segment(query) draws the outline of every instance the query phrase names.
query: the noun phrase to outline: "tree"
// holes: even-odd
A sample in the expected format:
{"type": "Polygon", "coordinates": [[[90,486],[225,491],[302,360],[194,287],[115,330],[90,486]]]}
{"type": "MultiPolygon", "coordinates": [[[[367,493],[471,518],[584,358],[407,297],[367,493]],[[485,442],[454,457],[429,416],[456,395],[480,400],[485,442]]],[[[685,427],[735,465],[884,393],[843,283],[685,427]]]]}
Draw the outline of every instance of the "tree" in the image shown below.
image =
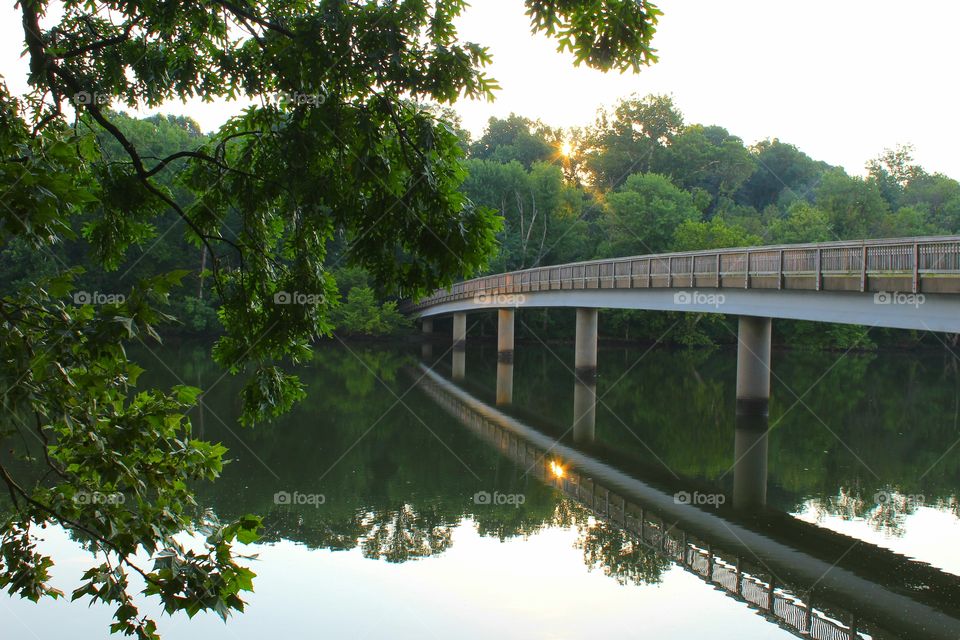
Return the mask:
{"type": "Polygon", "coordinates": [[[464,185],[465,192],[476,203],[495,209],[503,216],[503,230],[498,234],[499,254],[491,261],[489,269],[493,272],[508,271],[562,260],[571,256],[564,253],[568,248],[568,243],[577,239],[571,228],[582,223],[579,219],[580,191],[564,184],[562,170],[557,165],[536,162],[528,172],[516,159],[505,164],[484,160],[469,160],[465,165],[468,172],[464,185]]]}
{"type": "MultiPolygon", "coordinates": [[[[116,269],[134,247],[145,247],[169,230],[156,225],[172,211],[190,243],[201,252],[224,332],[214,350],[215,359],[234,373],[247,372],[241,420],[248,425],[282,413],[305,394],[300,382],[283,368],[309,356],[311,339],[328,334],[337,288],[326,263],[328,243],[346,238],[345,260],[366,269],[385,289],[412,297],[483,267],[493,247],[497,217],[463,197],[460,138],[424,102],[448,104],[461,97],[489,97],[497,85],[481,69],[491,58],[483,46],[458,41],[454,22],[465,6],[461,0],[419,3],[261,1],[213,2],[173,7],[144,2],[63,3],[27,0],[20,3],[30,94],[17,97],[0,88],[0,182],[8,205],[0,213],[2,248],[18,244],[53,262],[65,259],[58,247],[77,236],[75,222],[90,215],[81,233],[95,251],[98,269],[116,269]],[[109,104],[155,107],[172,98],[224,99],[242,96],[261,100],[211,135],[158,158],[125,133],[109,104]],[[173,183],[191,194],[186,204],[175,197],[173,183]]],[[[244,606],[239,593],[252,587],[252,572],[234,562],[233,543],[255,540],[259,519],[245,516],[232,523],[202,522],[206,545],[200,551],[184,549],[173,536],[193,526],[191,481],[217,477],[225,448],[195,439],[185,412],[200,396],[192,387],[132,392],[141,369],[127,360],[124,344],[153,336],[170,317],[161,309],[188,270],[151,274],[107,302],[82,296],[69,302],[79,270],[67,261],[0,299],[0,374],[4,381],[2,437],[6,446],[36,436],[41,454],[17,450],[37,471],[16,476],[5,462],[0,469],[14,512],[0,527],[1,586],[31,599],[58,594],[49,584],[50,559],[37,549],[34,529],[55,521],[88,544],[103,560],[86,572],[74,595],[116,604],[113,631],[156,639],[156,624],[139,612],[129,592],[128,572],[138,572],[168,612],[212,610],[223,616],[244,606]],[[153,557],[153,569],[138,566],[137,551],[153,557]]],[[[553,35],[577,62],[601,69],[635,69],[655,61],[650,45],[659,12],[651,4],[612,0],[587,4],[527,1],[532,30],[553,35]]]]}
{"type": "Polygon", "coordinates": [[[738,201],[761,211],[771,204],[776,204],[784,193],[790,195],[792,199],[809,199],[821,175],[829,166],[824,163],[815,161],[792,145],[781,142],[776,138],[757,143],[751,150],[756,162],[756,170],[743,185],[737,196],[738,201]]]}
{"type": "Polygon", "coordinates": [[[714,126],[691,125],[684,128],[662,155],[655,170],[669,176],[680,186],[688,190],[700,189],[709,194],[711,200],[708,209],[712,212],[719,197],[731,198],[756,169],[756,162],[739,137],[730,135],[725,128],[714,126]]]}
{"type": "Polygon", "coordinates": [[[662,252],[668,248],[677,227],[686,222],[700,220],[700,214],[691,195],[675,186],[668,178],[655,174],[634,174],[629,177],[621,188],[607,197],[607,210],[600,222],[607,236],[600,248],[601,257],[615,257],[662,252]]]}
{"type": "Polygon", "coordinates": [[[941,174],[929,174],[925,173],[911,178],[904,189],[900,201],[903,206],[916,206],[924,210],[929,221],[939,233],[955,234],[960,232],[960,182],[941,174]]]}
{"type": "Polygon", "coordinates": [[[774,220],[769,227],[769,238],[773,243],[783,244],[816,242],[823,242],[835,239],[829,216],[822,210],[803,201],[797,201],[789,208],[785,217],[774,220]]]}
{"type": "Polygon", "coordinates": [[[631,174],[649,172],[659,165],[659,157],[681,131],[683,124],[683,117],[669,96],[649,95],[641,99],[635,97],[620,101],[612,111],[602,111],[595,124],[584,136],[580,151],[583,155],[586,168],[592,176],[593,186],[604,190],[618,188],[631,174]]]}
{"type": "Polygon", "coordinates": [[[879,228],[882,218],[888,213],[889,208],[881,193],[878,185],[875,180],[849,176],[841,170],[834,170],[825,174],[815,193],[816,206],[826,212],[837,238],[847,240],[871,237],[879,228]]]}
{"type": "Polygon", "coordinates": [[[491,118],[483,136],[471,146],[471,157],[505,163],[516,161],[522,164],[526,169],[530,169],[534,163],[556,161],[559,156],[559,144],[557,140],[557,133],[539,122],[535,122],[512,113],[507,119],[491,118]]]}
{"type": "Polygon", "coordinates": [[[761,244],[762,239],[735,225],[728,225],[722,217],[714,217],[708,221],[686,220],[675,229],[672,250],[679,251],[754,246],[761,244]]]}
{"type": "Polygon", "coordinates": [[[912,154],[914,148],[910,145],[898,145],[893,149],[885,149],[881,155],[874,159],[867,162],[866,166],[869,175],[877,184],[884,198],[890,207],[895,209],[899,206],[904,190],[911,181],[923,176],[924,172],[922,168],[914,164],[912,154]]]}

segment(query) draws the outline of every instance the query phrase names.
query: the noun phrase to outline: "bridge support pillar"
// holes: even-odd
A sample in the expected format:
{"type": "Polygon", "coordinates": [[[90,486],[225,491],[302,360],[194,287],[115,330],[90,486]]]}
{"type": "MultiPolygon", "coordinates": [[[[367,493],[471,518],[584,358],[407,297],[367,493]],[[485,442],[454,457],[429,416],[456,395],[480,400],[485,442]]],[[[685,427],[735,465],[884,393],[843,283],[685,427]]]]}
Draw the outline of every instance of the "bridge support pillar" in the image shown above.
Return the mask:
{"type": "Polygon", "coordinates": [[[498,331],[497,340],[498,362],[507,361],[513,362],[514,342],[515,309],[498,309],[498,331]]]}
{"type": "Polygon", "coordinates": [[[453,319],[452,376],[454,380],[463,380],[465,376],[465,358],[466,336],[466,312],[454,313],[453,319]]]}
{"type": "Polygon", "coordinates": [[[433,330],[433,318],[425,318],[421,320],[421,330],[424,335],[432,334],[433,330]]]}
{"type": "Polygon", "coordinates": [[[577,379],[589,383],[595,381],[597,368],[598,310],[590,308],[578,308],[576,318],[575,372],[577,379]]]}
{"type": "Polygon", "coordinates": [[[574,443],[592,443],[595,438],[596,414],[596,406],[597,402],[595,382],[583,382],[579,378],[575,380],[574,397],[574,410],[573,433],[574,443]]]}
{"type": "Polygon", "coordinates": [[[497,360],[496,402],[498,406],[511,404],[513,392],[513,370],[514,348],[515,318],[515,309],[498,309],[497,360]]]}
{"type": "Polygon", "coordinates": [[[771,318],[740,316],[739,321],[737,365],[736,408],[737,415],[768,415],[770,388],[771,318]]]}

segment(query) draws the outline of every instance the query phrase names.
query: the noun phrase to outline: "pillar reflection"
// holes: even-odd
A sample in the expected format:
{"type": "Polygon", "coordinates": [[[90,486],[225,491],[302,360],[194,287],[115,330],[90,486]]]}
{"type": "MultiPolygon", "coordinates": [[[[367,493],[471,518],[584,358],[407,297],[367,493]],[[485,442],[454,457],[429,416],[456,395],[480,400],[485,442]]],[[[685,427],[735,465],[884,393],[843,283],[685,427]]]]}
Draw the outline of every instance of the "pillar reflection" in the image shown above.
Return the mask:
{"type": "Polygon", "coordinates": [[[574,395],[574,410],[573,435],[575,443],[591,443],[595,440],[596,410],[597,400],[595,382],[584,381],[578,378],[575,380],[574,395]]]}
{"type": "Polygon", "coordinates": [[[452,360],[452,375],[453,379],[459,381],[464,379],[465,375],[465,357],[466,335],[466,313],[455,313],[453,317],[453,337],[452,360]]]}
{"type": "Polygon", "coordinates": [[[737,414],[736,419],[734,453],[735,457],[733,501],[735,509],[750,509],[766,505],[768,462],[768,417],[764,414],[756,414],[737,414]]]}
{"type": "Polygon", "coordinates": [[[513,399],[513,373],[514,369],[512,359],[508,361],[503,361],[498,359],[497,367],[496,390],[496,404],[500,406],[512,404],[513,399]]]}

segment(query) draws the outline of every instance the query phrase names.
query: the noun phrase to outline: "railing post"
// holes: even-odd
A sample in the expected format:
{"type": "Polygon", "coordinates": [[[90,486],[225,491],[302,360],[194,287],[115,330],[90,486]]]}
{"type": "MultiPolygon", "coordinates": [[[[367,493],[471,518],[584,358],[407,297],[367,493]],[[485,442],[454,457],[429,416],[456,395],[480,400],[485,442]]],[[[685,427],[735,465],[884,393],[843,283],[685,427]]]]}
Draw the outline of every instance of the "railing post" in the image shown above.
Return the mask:
{"type": "Polygon", "coordinates": [[[867,277],[868,254],[868,247],[864,244],[862,248],[861,275],[860,273],[860,291],[865,293],[866,289],[867,277]]]}
{"type": "Polygon", "coordinates": [[[749,290],[750,278],[750,258],[751,254],[748,250],[746,253],[745,278],[744,288],[749,290]]]}
{"type": "Polygon", "coordinates": [[[920,264],[919,255],[919,244],[915,242],[913,245],[913,266],[912,289],[912,293],[918,293],[920,284],[919,279],[919,268],[920,264]]]}
{"type": "Polygon", "coordinates": [[[815,290],[820,291],[822,288],[822,249],[817,248],[816,253],[816,259],[815,263],[816,273],[816,279],[815,290]]]}
{"type": "Polygon", "coordinates": [[[784,286],[784,252],[782,249],[779,251],[778,264],[778,289],[782,290],[784,286]]]}
{"type": "Polygon", "coordinates": [[[648,289],[652,287],[652,261],[651,257],[646,259],[647,273],[647,287],[648,289]]]}
{"type": "Polygon", "coordinates": [[[721,254],[717,252],[716,257],[716,288],[722,288],[721,262],[721,254]]]}
{"type": "Polygon", "coordinates": [[[669,256],[668,261],[668,276],[667,287],[671,289],[673,285],[672,268],[672,264],[673,258],[669,256]]]}

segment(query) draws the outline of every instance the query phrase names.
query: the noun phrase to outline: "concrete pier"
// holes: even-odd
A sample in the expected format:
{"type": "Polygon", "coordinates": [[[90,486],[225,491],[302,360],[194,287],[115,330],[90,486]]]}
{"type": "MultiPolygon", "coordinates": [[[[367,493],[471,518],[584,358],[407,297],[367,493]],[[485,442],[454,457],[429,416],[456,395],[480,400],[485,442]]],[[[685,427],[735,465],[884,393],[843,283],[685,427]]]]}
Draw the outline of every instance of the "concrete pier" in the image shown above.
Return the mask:
{"type": "Polygon", "coordinates": [[[421,330],[423,334],[427,335],[432,334],[433,330],[433,322],[432,318],[425,318],[421,320],[421,330]]]}
{"type": "Polygon", "coordinates": [[[512,309],[498,309],[498,323],[497,346],[498,362],[513,362],[514,343],[515,311],[512,309]]]}
{"type": "Polygon", "coordinates": [[[598,310],[594,308],[578,308],[576,314],[575,363],[575,371],[577,379],[589,383],[596,379],[597,364],[598,310]]]}
{"type": "Polygon", "coordinates": [[[739,316],[737,365],[736,410],[737,415],[768,415],[768,410],[770,391],[770,365],[772,318],[745,316],[739,316]]]}

